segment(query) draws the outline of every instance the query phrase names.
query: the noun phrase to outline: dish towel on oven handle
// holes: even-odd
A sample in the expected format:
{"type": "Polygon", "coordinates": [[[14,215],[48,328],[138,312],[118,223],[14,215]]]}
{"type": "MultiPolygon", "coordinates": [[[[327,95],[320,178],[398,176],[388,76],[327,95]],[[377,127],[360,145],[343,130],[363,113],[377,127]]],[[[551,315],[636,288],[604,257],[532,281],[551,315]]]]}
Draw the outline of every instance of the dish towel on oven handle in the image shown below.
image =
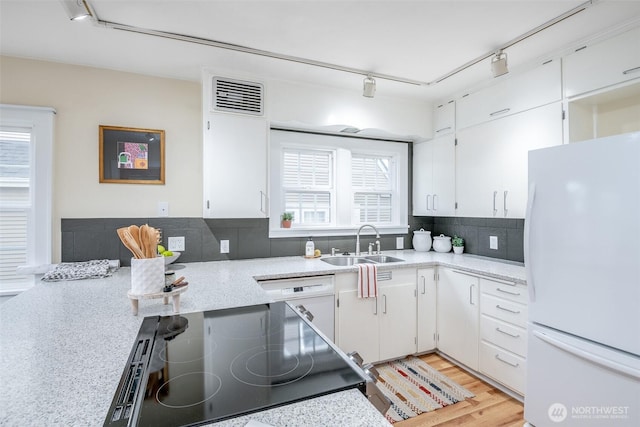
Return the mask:
{"type": "Polygon", "coordinates": [[[378,296],[377,277],[377,266],[374,264],[358,264],[359,271],[358,274],[358,287],[357,294],[358,298],[374,298],[378,296]]]}

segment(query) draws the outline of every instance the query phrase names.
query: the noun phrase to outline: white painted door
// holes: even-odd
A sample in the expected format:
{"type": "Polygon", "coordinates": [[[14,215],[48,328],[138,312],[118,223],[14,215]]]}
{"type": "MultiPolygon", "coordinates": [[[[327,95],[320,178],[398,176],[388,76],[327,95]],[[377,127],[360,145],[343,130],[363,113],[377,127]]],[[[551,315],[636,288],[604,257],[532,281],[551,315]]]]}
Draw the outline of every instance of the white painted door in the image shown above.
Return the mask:
{"type": "Polygon", "coordinates": [[[432,215],[437,216],[455,216],[455,134],[450,134],[435,139],[431,141],[433,153],[432,158],[432,186],[433,190],[432,203],[432,215]]]}
{"type": "Polygon", "coordinates": [[[433,147],[431,141],[414,144],[413,149],[413,215],[420,216],[432,215],[432,189],[433,185],[432,174],[432,169],[433,147]]]}
{"type": "Polygon", "coordinates": [[[384,360],[402,357],[416,352],[416,286],[414,277],[413,282],[379,287],[378,305],[380,332],[380,360],[384,360]]]}
{"type": "Polygon", "coordinates": [[[444,268],[439,270],[439,280],[437,288],[437,327],[438,349],[471,369],[478,370],[478,278],[456,271],[444,268]]]}
{"type": "Polygon", "coordinates": [[[418,269],[417,294],[417,351],[418,353],[432,350],[436,348],[437,301],[436,268],[418,269]]]}
{"type": "Polygon", "coordinates": [[[362,299],[357,297],[357,289],[345,290],[339,292],[339,305],[338,340],[337,344],[343,351],[347,352],[357,351],[366,363],[379,361],[379,315],[377,303],[377,298],[368,298],[362,299]]]}

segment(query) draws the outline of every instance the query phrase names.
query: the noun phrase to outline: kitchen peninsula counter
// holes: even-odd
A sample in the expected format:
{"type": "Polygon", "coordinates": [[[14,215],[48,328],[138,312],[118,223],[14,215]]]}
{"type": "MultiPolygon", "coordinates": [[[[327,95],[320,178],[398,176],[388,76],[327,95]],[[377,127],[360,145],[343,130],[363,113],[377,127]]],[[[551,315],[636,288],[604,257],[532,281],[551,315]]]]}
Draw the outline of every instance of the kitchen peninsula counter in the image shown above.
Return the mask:
{"type": "MultiPolygon", "coordinates": [[[[103,423],[142,320],[146,316],[172,314],[172,304],[164,305],[162,299],[140,300],[138,316],[132,315],[130,299],[126,296],[130,286],[130,268],[120,268],[110,278],[56,282],[38,282],[34,287],[0,305],[0,382],[4,385],[0,400],[0,425],[72,425],[97,426],[103,423]]],[[[265,303],[271,301],[255,280],[275,279],[356,271],[357,267],[336,267],[316,259],[305,259],[301,257],[290,257],[180,264],[175,265],[177,275],[186,277],[190,288],[182,294],[180,304],[181,312],[191,312],[265,303]]],[[[334,394],[222,422],[215,425],[242,426],[252,419],[275,425],[342,425],[381,426],[389,424],[357,390],[334,394]]],[[[384,254],[404,259],[402,263],[379,265],[379,269],[440,265],[521,283],[525,282],[524,266],[496,261],[474,256],[406,251],[384,251],[384,254]]]]}

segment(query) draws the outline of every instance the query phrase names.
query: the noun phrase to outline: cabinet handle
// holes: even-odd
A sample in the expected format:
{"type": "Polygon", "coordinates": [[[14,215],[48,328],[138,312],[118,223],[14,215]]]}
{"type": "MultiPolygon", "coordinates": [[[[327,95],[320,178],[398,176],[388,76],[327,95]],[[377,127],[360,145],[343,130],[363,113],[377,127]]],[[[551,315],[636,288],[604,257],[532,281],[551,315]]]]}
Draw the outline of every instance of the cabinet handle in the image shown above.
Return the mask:
{"type": "Polygon", "coordinates": [[[260,211],[265,214],[267,213],[267,198],[266,193],[264,193],[261,189],[260,191],[260,211]]]}
{"type": "Polygon", "coordinates": [[[422,293],[423,295],[426,294],[426,277],[424,276],[422,276],[422,285],[423,283],[422,293]]]}
{"type": "Polygon", "coordinates": [[[494,191],[493,194],[493,215],[495,216],[497,212],[496,205],[496,203],[497,191],[494,191]]]}
{"type": "Polygon", "coordinates": [[[503,114],[509,112],[510,110],[510,108],[504,108],[506,109],[499,110],[489,114],[491,117],[497,115],[503,114]]]}
{"type": "Polygon", "coordinates": [[[437,198],[437,194],[434,194],[433,197],[433,210],[436,211],[437,209],[437,203],[436,205],[437,198]]]}
{"type": "Polygon", "coordinates": [[[386,295],[383,295],[383,314],[386,314],[387,312],[387,300],[386,295]]]}
{"type": "Polygon", "coordinates": [[[507,200],[508,192],[506,189],[503,194],[503,207],[505,218],[507,215],[508,210],[507,205],[507,200]]]}
{"type": "Polygon", "coordinates": [[[640,67],[637,67],[633,68],[623,71],[623,75],[631,74],[633,73],[640,72],[640,67]]]}
{"type": "Polygon", "coordinates": [[[426,198],[426,207],[427,205],[426,209],[429,210],[430,210],[429,205],[430,200],[431,196],[432,195],[427,195],[426,198]]]}
{"type": "Polygon", "coordinates": [[[378,298],[376,297],[374,301],[374,310],[373,314],[376,315],[378,314],[377,308],[377,304],[378,298]]]}
{"type": "Polygon", "coordinates": [[[475,285],[471,284],[469,288],[469,304],[471,305],[475,305],[475,303],[473,301],[473,289],[475,285]]]}
{"type": "Polygon", "coordinates": [[[446,127],[436,130],[436,133],[440,133],[439,132],[451,129],[453,128],[451,126],[447,126],[449,127],[446,127]]]}
{"type": "Polygon", "coordinates": [[[498,304],[497,303],[496,308],[497,308],[504,311],[514,314],[518,314],[521,312],[518,310],[513,310],[503,307],[498,304]]]}
{"type": "Polygon", "coordinates": [[[512,334],[508,332],[502,330],[498,327],[495,327],[496,331],[511,337],[514,338],[519,338],[520,336],[520,334],[512,334]]]}
{"type": "Polygon", "coordinates": [[[518,296],[521,294],[518,292],[513,292],[506,290],[504,290],[500,288],[496,288],[497,291],[510,295],[514,296],[518,296]]]}
{"type": "Polygon", "coordinates": [[[502,362],[515,368],[519,367],[519,363],[516,363],[514,364],[499,357],[499,354],[496,354],[495,357],[498,360],[502,362]]]}

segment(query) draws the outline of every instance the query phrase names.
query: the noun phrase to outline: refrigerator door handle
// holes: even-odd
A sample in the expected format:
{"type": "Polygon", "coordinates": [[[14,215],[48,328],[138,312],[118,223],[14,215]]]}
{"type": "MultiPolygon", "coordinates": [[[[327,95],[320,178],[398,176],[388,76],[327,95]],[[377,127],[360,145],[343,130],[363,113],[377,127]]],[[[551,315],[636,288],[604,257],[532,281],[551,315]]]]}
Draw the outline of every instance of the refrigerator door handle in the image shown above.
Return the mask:
{"type": "Polygon", "coordinates": [[[524,233],[524,258],[528,292],[529,294],[529,302],[535,302],[535,287],[531,261],[530,254],[530,248],[531,244],[530,240],[530,236],[532,217],[532,213],[535,196],[535,182],[531,182],[529,187],[527,204],[525,216],[524,233]]]}
{"type": "Polygon", "coordinates": [[[533,331],[533,335],[543,341],[559,349],[583,359],[589,362],[614,371],[631,377],[637,380],[640,380],[640,370],[611,361],[599,356],[565,343],[538,331],[533,331]]]}

